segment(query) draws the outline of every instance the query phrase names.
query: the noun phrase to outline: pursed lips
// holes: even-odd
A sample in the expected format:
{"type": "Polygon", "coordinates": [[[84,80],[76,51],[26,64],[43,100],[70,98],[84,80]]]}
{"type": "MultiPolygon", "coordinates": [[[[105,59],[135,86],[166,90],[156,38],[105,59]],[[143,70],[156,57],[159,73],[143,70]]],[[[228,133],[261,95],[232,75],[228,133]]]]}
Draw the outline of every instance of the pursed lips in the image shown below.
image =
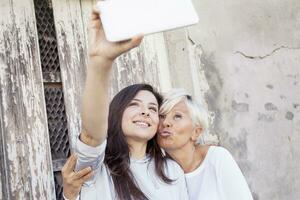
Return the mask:
{"type": "Polygon", "coordinates": [[[171,132],[166,130],[163,130],[158,133],[163,137],[167,137],[171,135],[172,133],[171,132]]]}

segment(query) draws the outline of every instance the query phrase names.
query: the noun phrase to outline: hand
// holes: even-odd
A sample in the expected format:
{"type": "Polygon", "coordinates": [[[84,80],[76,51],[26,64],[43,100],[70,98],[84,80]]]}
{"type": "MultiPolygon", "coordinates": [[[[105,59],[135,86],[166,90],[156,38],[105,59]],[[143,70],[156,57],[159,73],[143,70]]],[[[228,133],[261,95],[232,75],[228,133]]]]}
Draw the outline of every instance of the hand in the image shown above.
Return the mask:
{"type": "Polygon", "coordinates": [[[106,40],[102,26],[101,20],[99,15],[100,15],[99,11],[95,8],[92,12],[90,21],[89,30],[89,49],[88,53],[90,58],[100,57],[102,59],[106,59],[112,61],[120,55],[139,45],[144,37],[142,35],[138,35],[134,37],[130,40],[119,42],[110,42],[106,40]]]}
{"type": "Polygon", "coordinates": [[[74,172],[75,167],[77,158],[75,154],[72,154],[69,158],[65,164],[62,169],[63,185],[63,193],[66,198],[70,200],[75,200],[79,194],[79,193],[84,182],[85,182],[91,178],[93,174],[93,172],[90,167],[85,168],[77,172],[74,172]]]}

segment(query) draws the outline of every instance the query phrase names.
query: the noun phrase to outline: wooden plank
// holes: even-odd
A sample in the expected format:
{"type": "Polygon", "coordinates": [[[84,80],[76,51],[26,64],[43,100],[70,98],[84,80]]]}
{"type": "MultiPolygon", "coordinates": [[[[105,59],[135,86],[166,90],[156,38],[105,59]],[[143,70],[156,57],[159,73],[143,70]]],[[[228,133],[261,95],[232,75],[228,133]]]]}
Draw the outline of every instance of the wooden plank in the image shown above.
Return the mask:
{"type": "MultiPolygon", "coordinates": [[[[3,199],[2,194],[2,181],[0,181],[0,200],[2,200],[3,199]]],[[[0,173],[1,178],[2,176],[1,171],[0,173]]]]}
{"type": "MultiPolygon", "coordinates": [[[[71,143],[74,144],[74,140],[79,133],[80,129],[80,100],[84,83],[85,75],[85,71],[87,60],[87,35],[88,19],[92,8],[96,1],[69,1],[53,0],[53,5],[54,15],[57,33],[60,60],[61,66],[63,85],[65,94],[64,95],[69,125],[71,143]]],[[[114,65],[114,69],[112,81],[111,96],[112,96],[122,88],[128,85],[135,83],[147,82],[159,88],[160,84],[158,65],[163,66],[163,62],[158,62],[164,59],[158,59],[159,56],[156,50],[158,45],[153,41],[161,41],[154,38],[159,38],[163,39],[162,35],[159,36],[147,36],[144,40],[143,44],[138,48],[120,57],[114,65]]]]}
{"type": "MultiPolygon", "coordinates": [[[[209,111],[208,108],[208,103],[206,99],[207,95],[210,91],[209,85],[205,75],[203,64],[201,61],[201,59],[204,53],[201,45],[200,44],[196,44],[192,38],[191,37],[188,31],[186,31],[187,39],[188,39],[187,48],[189,57],[191,78],[193,86],[193,95],[196,100],[207,109],[208,111],[209,116],[210,128],[213,123],[215,118],[216,113],[213,111],[209,111]]],[[[211,128],[205,132],[206,133],[201,135],[201,144],[212,144],[217,145],[219,144],[219,140],[217,135],[210,130],[211,128]]]]}
{"type": "Polygon", "coordinates": [[[0,122],[1,164],[2,197],[7,200],[14,199],[55,199],[49,140],[46,113],[44,100],[42,78],[40,66],[36,26],[33,1],[29,0],[3,0],[0,4],[0,12],[1,12],[0,25],[0,122]]]}
{"type": "Polygon", "coordinates": [[[157,67],[157,54],[154,50],[155,48],[153,44],[153,36],[148,36],[144,38],[144,39],[142,44],[138,48],[134,49],[127,53],[119,57],[116,61],[116,65],[114,68],[114,75],[112,81],[115,89],[114,94],[121,89],[126,86],[137,83],[148,83],[152,85],[157,88],[159,88],[159,79],[157,67]]]}
{"type": "Polygon", "coordinates": [[[193,86],[191,70],[190,65],[191,67],[191,63],[188,50],[188,41],[185,29],[176,29],[178,30],[169,31],[164,33],[169,63],[171,81],[172,83],[172,87],[178,87],[186,89],[189,93],[194,94],[194,90],[193,86]]]}
{"type": "Polygon", "coordinates": [[[167,53],[167,49],[166,44],[163,33],[156,33],[158,34],[150,35],[148,40],[152,40],[150,44],[153,44],[153,48],[149,49],[146,54],[145,56],[149,57],[154,57],[156,58],[158,78],[159,78],[159,89],[161,92],[165,92],[169,91],[172,87],[169,64],[169,59],[167,53]],[[155,55],[156,56],[151,56],[151,55],[155,55]]]}
{"type": "Polygon", "coordinates": [[[53,11],[56,30],[57,38],[58,50],[64,94],[66,112],[68,123],[68,131],[70,135],[70,145],[74,144],[75,139],[78,135],[81,129],[80,108],[81,97],[85,79],[87,60],[86,28],[83,21],[86,16],[82,14],[82,5],[86,9],[93,4],[91,0],[82,1],[78,0],[71,1],[67,0],[52,0],[53,11]]]}
{"type": "Polygon", "coordinates": [[[83,0],[85,1],[80,0],[81,10],[81,14],[82,18],[83,28],[85,40],[85,44],[88,44],[87,29],[88,31],[89,21],[90,17],[92,9],[93,9],[96,4],[98,0],[83,0]]]}
{"type": "MultiPolygon", "coordinates": [[[[0,175],[1,179],[0,184],[0,200],[4,199],[8,199],[9,190],[8,177],[6,173],[6,168],[7,164],[6,160],[5,151],[4,146],[5,148],[4,137],[3,119],[4,118],[0,117],[0,156],[0,175]]],[[[2,116],[2,106],[0,106],[0,116],[2,116]]],[[[1,86],[0,88],[0,96],[1,94],[1,86]]],[[[0,68],[2,65],[0,62],[0,68]]],[[[1,97],[0,99],[2,99],[1,97]]],[[[0,60],[1,61],[1,58],[0,60]]]]}
{"type": "MultiPolygon", "coordinates": [[[[141,82],[145,82],[150,83],[159,88],[160,86],[158,78],[159,74],[158,67],[156,66],[163,66],[164,64],[163,59],[159,59],[163,53],[157,51],[159,46],[160,47],[165,43],[160,43],[162,38],[162,34],[156,34],[154,35],[145,37],[145,38],[140,48],[138,48],[129,53],[125,54],[118,59],[114,65],[114,70],[113,74],[111,90],[110,95],[111,97],[124,87],[131,84],[141,82]]],[[[85,31],[87,31],[88,23],[89,18],[91,9],[93,8],[97,1],[95,0],[93,1],[83,1],[81,2],[83,21],[85,31]]],[[[86,44],[87,42],[87,37],[86,38],[86,44]]],[[[87,34],[85,32],[85,37],[87,34]]]]}

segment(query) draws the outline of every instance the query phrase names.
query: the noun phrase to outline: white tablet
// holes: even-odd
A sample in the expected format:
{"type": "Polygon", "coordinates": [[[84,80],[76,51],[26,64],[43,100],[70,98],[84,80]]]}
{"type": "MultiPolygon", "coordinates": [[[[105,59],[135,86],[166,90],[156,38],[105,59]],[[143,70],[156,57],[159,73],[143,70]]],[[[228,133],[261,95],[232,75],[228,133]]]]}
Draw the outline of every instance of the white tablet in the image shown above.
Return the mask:
{"type": "Polygon", "coordinates": [[[97,5],[100,12],[100,15],[104,30],[107,40],[114,42],[117,41],[127,40],[138,34],[148,34],[177,28],[192,25],[198,23],[199,19],[191,0],[107,0],[105,1],[99,1],[97,5]]]}

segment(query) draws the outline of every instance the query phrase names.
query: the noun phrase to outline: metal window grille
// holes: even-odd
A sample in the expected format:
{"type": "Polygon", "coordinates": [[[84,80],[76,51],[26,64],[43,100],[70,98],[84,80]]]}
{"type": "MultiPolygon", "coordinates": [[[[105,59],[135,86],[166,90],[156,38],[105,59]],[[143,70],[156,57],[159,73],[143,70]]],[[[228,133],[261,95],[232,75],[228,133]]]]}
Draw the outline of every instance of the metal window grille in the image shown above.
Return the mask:
{"type": "Polygon", "coordinates": [[[44,82],[61,82],[60,75],[59,56],[58,58],[57,42],[53,15],[53,11],[51,3],[51,0],[34,0],[36,18],[38,34],[41,62],[43,76],[44,82]]]}
{"type": "Polygon", "coordinates": [[[63,199],[62,194],[62,179],[60,171],[65,161],[70,154],[69,141],[67,125],[67,121],[64,102],[59,61],[56,34],[51,0],[34,0],[36,18],[38,34],[41,61],[44,85],[45,100],[46,104],[48,124],[49,133],[51,150],[53,165],[56,196],[57,200],[63,199]]]}

